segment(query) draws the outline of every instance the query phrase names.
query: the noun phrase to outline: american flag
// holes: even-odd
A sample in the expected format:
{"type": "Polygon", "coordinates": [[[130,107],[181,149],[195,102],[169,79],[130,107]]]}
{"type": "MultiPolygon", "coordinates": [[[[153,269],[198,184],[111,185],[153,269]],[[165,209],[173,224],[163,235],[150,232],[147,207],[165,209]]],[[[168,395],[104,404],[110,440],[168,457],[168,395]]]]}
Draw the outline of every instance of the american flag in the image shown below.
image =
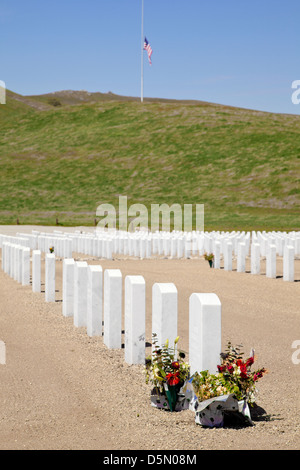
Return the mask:
{"type": "Polygon", "coordinates": [[[152,65],[151,58],[152,52],[153,52],[151,47],[147,40],[146,36],[144,42],[144,50],[146,50],[148,55],[149,64],[152,65]]]}

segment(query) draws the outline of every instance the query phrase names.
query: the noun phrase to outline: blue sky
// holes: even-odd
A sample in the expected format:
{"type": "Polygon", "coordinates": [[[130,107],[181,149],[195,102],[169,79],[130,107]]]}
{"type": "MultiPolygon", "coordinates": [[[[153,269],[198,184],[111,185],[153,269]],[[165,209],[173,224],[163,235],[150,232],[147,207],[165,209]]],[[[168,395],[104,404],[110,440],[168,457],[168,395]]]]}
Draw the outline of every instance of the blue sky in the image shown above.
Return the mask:
{"type": "MultiPolygon", "coordinates": [[[[300,79],[300,0],[252,0],[248,2],[240,0],[144,0],[144,32],[153,49],[151,68],[144,52],[144,96],[181,99],[193,99],[272,112],[300,114],[300,106],[292,103],[292,82],[300,79]]],[[[140,96],[141,68],[141,0],[0,0],[0,50],[1,56],[0,77],[9,89],[24,95],[38,94],[67,89],[108,92],[131,96],[140,96]]]]}

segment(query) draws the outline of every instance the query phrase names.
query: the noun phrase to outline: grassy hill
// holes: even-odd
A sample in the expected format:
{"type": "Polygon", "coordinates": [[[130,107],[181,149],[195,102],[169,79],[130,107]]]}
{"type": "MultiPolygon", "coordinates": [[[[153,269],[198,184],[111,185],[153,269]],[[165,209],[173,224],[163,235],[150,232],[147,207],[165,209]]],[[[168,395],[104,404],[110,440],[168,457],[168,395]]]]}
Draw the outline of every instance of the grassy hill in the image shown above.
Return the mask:
{"type": "Polygon", "coordinates": [[[300,230],[300,116],[274,114],[223,106],[204,102],[148,99],[142,105],[137,98],[123,97],[111,94],[65,91],[39,96],[24,97],[11,92],[7,92],[7,104],[0,107],[0,224],[15,224],[18,217],[20,224],[55,224],[57,218],[61,225],[94,225],[97,205],[108,202],[118,207],[118,195],[128,196],[128,206],[134,203],[144,203],[149,209],[152,203],[205,204],[205,230],[300,230]]]}

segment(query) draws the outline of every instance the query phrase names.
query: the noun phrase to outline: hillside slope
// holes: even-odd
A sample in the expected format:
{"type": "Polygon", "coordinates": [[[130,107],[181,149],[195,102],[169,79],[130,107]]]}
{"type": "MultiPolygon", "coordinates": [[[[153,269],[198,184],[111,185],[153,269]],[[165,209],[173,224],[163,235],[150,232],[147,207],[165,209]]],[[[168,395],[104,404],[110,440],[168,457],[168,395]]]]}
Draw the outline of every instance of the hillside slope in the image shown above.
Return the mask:
{"type": "Polygon", "coordinates": [[[199,102],[156,100],[140,103],[137,99],[105,95],[89,96],[73,93],[76,98],[68,102],[65,94],[51,94],[62,101],[62,106],[50,106],[48,96],[24,97],[8,92],[6,105],[0,106],[0,224],[15,223],[18,217],[20,223],[33,223],[54,224],[57,217],[61,224],[93,225],[97,206],[102,203],[114,204],[118,208],[118,195],[128,196],[128,204],[143,203],[149,208],[152,203],[205,204],[205,230],[237,230],[250,229],[273,230],[300,230],[300,116],[266,113],[199,102]]]}

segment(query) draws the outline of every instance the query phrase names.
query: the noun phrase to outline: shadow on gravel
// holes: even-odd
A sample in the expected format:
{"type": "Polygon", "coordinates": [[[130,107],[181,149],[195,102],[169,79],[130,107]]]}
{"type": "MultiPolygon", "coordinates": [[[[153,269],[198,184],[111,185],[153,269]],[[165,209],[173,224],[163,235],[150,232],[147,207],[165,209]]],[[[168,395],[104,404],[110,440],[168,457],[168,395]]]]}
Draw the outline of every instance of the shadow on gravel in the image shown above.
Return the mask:
{"type": "Polygon", "coordinates": [[[280,420],[284,419],[279,416],[281,415],[275,415],[267,414],[267,412],[261,407],[255,404],[251,407],[250,411],[253,422],[260,422],[262,421],[267,422],[279,420],[280,420]]]}
{"type": "Polygon", "coordinates": [[[241,429],[247,427],[255,426],[255,423],[260,422],[269,422],[277,420],[281,420],[284,419],[279,416],[281,415],[273,415],[267,414],[266,410],[259,406],[254,404],[250,409],[252,424],[246,419],[239,414],[233,413],[224,413],[224,421],[223,428],[232,429],[241,429]]]}

